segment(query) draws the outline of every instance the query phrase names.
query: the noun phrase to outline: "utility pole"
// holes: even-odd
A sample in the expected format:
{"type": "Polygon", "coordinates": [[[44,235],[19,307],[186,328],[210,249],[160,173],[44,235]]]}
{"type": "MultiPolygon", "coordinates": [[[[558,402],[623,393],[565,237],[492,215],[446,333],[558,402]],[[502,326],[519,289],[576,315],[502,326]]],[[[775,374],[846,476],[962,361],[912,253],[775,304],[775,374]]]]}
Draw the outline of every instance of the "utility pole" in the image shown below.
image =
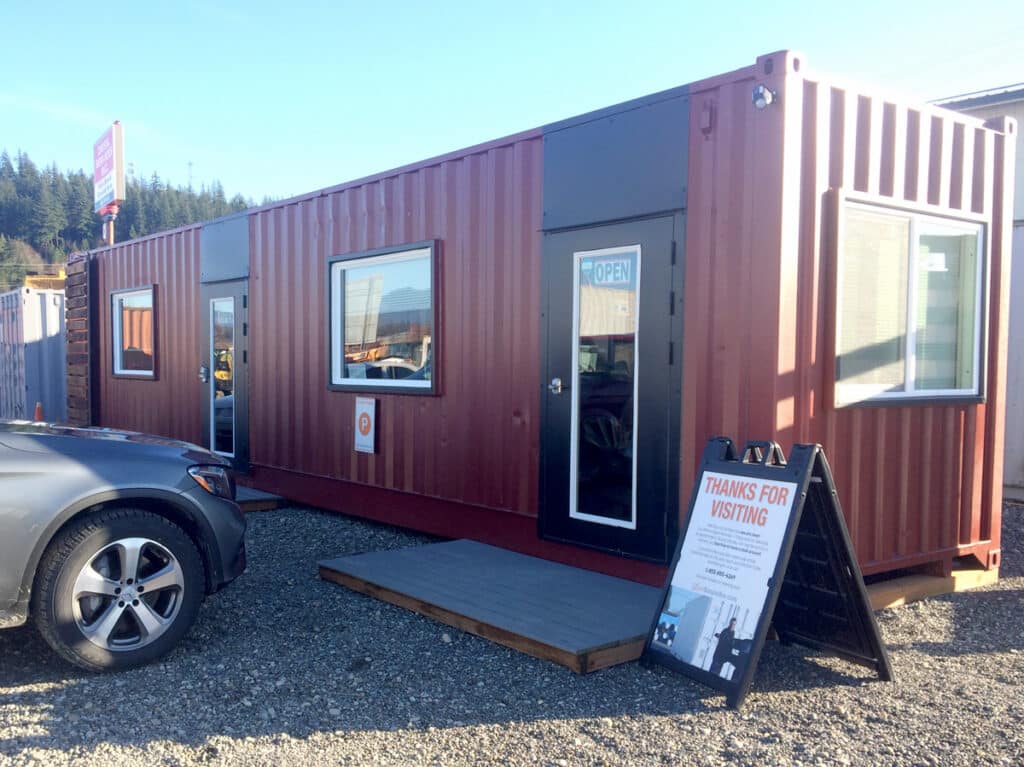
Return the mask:
{"type": "Polygon", "coordinates": [[[105,244],[109,246],[115,244],[115,230],[114,223],[117,217],[119,210],[119,205],[116,203],[104,207],[100,212],[103,220],[103,239],[105,244]]]}

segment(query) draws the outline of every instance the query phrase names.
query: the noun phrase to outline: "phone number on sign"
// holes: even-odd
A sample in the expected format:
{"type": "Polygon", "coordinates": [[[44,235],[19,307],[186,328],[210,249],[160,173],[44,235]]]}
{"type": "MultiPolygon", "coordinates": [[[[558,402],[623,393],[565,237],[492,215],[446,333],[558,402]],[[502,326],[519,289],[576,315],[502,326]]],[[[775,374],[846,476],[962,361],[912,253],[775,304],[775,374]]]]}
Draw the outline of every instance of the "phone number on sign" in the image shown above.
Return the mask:
{"type": "Polygon", "coordinates": [[[728,572],[723,570],[711,568],[706,568],[705,571],[707,574],[727,579],[728,580],[734,580],[737,574],[728,572]]]}

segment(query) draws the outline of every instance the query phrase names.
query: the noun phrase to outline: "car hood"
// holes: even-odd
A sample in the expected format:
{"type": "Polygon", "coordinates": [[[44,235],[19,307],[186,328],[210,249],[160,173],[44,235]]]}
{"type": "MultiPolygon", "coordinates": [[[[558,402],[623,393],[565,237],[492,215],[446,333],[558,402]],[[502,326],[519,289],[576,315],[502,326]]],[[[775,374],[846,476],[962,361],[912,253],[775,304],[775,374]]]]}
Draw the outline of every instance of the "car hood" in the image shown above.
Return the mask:
{"type": "Polygon", "coordinates": [[[44,452],[49,452],[52,448],[47,437],[100,441],[105,447],[111,443],[132,444],[134,450],[139,450],[139,446],[145,446],[153,452],[173,453],[197,463],[215,463],[228,465],[228,461],[205,449],[192,443],[149,434],[96,427],[75,427],[33,422],[0,420],[0,442],[13,449],[44,452]]]}

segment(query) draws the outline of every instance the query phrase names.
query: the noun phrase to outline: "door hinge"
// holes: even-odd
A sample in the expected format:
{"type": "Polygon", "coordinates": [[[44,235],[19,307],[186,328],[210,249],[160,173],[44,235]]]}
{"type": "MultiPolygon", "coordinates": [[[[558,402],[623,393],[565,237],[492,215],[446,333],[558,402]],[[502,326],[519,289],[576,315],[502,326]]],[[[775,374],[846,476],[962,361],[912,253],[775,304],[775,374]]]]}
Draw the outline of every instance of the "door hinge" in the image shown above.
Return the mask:
{"type": "Polygon", "coordinates": [[[675,294],[674,290],[670,292],[670,315],[674,315],[675,311],[675,294]]]}
{"type": "Polygon", "coordinates": [[[668,364],[670,365],[674,364],[674,343],[669,341],[668,348],[668,364]]]}
{"type": "Polygon", "coordinates": [[[247,364],[247,350],[243,350],[242,357],[243,364],[247,364]]]}
{"type": "Polygon", "coordinates": [[[247,310],[248,306],[247,302],[248,298],[247,294],[243,294],[242,297],[242,308],[247,310]]]}
{"type": "Polygon", "coordinates": [[[671,265],[676,265],[677,257],[677,244],[674,239],[671,243],[671,265]]]}
{"type": "Polygon", "coordinates": [[[242,328],[242,333],[243,337],[247,337],[248,333],[248,323],[244,321],[242,328]]]}

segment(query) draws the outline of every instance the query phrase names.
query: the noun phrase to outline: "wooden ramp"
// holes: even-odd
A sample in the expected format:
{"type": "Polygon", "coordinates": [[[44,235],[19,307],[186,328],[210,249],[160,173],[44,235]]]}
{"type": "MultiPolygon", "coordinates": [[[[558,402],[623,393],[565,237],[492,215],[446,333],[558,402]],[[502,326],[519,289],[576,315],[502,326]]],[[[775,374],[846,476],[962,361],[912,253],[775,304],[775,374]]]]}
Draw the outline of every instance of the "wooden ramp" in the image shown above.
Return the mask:
{"type": "Polygon", "coordinates": [[[245,486],[239,485],[236,488],[236,502],[244,512],[252,512],[278,509],[288,504],[285,498],[245,486]]]}
{"type": "Polygon", "coordinates": [[[537,657],[559,663],[581,674],[640,658],[646,634],[660,605],[660,589],[466,540],[458,540],[405,549],[380,551],[319,562],[320,577],[537,657]]]}

